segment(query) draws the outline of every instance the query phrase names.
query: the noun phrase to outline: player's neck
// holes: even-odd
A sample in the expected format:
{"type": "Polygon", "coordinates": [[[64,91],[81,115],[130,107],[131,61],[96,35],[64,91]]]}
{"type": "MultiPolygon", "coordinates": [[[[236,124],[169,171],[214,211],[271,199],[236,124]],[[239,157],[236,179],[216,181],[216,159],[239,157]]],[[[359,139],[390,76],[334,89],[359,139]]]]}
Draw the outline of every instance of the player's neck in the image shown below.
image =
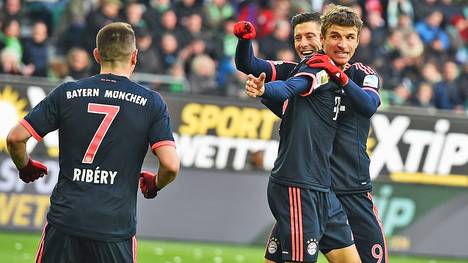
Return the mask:
{"type": "Polygon", "coordinates": [[[115,68],[101,67],[100,74],[110,74],[127,77],[129,80],[132,73],[132,71],[128,69],[119,68],[115,68]]]}

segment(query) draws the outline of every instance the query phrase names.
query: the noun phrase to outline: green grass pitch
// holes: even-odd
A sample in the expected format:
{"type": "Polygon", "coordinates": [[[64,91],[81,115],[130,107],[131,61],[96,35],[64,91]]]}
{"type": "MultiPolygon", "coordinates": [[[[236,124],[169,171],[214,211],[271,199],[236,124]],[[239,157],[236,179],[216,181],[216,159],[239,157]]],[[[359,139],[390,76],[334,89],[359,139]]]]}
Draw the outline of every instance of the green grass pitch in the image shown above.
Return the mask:
{"type": "MultiPolygon", "coordinates": [[[[263,247],[251,247],[223,244],[214,244],[183,242],[165,241],[139,240],[137,260],[140,263],[242,263],[256,263],[263,262],[263,247]]],[[[34,259],[40,236],[37,234],[29,234],[4,232],[0,234],[0,262],[18,263],[27,262],[34,262],[34,259]]],[[[453,263],[468,262],[467,260],[431,259],[390,255],[390,262],[395,263],[453,263]]],[[[322,255],[318,262],[321,263],[326,261],[322,255]]]]}

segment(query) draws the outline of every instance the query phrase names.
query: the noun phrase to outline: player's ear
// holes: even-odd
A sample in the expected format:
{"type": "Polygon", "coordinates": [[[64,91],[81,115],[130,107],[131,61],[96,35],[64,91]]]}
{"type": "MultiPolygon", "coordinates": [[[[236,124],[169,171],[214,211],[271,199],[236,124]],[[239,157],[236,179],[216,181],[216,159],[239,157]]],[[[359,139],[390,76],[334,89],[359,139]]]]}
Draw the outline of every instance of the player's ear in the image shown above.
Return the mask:
{"type": "Polygon", "coordinates": [[[101,57],[98,49],[96,47],[93,51],[93,55],[95,59],[95,61],[99,64],[101,64],[101,57]]]}
{"type": "Polygon", "coordinates": [[[137,62],[138,50],[136,49],[132,52],[131,57],[131,65],[136,65],[137,62]]]}

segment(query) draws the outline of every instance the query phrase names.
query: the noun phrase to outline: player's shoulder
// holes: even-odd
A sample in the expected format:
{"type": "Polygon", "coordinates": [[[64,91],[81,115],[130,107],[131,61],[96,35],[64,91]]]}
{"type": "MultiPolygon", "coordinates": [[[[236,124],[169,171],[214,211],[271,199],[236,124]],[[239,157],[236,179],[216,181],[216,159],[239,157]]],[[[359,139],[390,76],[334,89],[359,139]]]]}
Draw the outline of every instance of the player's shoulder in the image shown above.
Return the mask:
{"type": "Polygon", "coordinates": [[[352,71],[353,73],[364,77],[364,76],[371,75],[378,75],[377,71],[372,67],[361,62],[355,62],[352,64],[347,64],[347,68],[346,71],[352,71]]]}
{"type": "Polygon", "coordinates": [[[370,66],[362,63],[360,62],[356,62],[350,65],[349,65],[345,72],[353,81],[362,87],[367,87],[377,89],[380,87],[380,79],[378,74],[377,71],[370,66]]]}

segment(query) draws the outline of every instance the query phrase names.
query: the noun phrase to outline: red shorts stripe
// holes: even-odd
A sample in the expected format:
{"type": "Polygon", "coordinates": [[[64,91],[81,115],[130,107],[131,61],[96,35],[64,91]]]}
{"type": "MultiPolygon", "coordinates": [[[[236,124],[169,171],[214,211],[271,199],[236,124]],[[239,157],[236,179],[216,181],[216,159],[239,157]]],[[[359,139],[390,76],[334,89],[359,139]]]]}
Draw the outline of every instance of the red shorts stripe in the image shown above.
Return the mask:
{"type": "Polygon", "coordinates": [[[45,231],[48,223],[46,221],[43,228],[40,241],[39,244],[36,254],[36,258],[35,262],[37,263],[41,263],[42,259],[43,251],[44,242],[45,238],[45,231]]]}
{"type": "Polygon", "coordinates": [[[293,190],[290,186],[289,188],[289,192],[290,210],[290,216],[291,234],[291,241],[292,247],[291,251],[292,255],[292,260],[295,260],[296,254],[295,255],[296,250],[295,245],[295,239],[294,234],[295,236],[294,219],[294,207],[293,194],[293,190]]]}
{"type": "Polygon", "coordinates": [[[133,263],[136,263],[137,261],[137,241],[136,236],[133,236],[132,239],[132,247],[133,259],[133,263]]]}
{"type": "Polygon", "coordinates": [[[379,216],[378,209],[375,205],[373,201],[373,198],[370,192],[368,192],[367,195],[370,201],[372,202],[373,210],[374,215],[379,225],[384,242],[384,262],[388,263],[388,250],[385,236],[384,231],[384,227],[382,222],[379,216]]]}
{"type": "Polygon", "coordinates": [[[35,130],[30,124],[29,122],[28,122],[24,119],[23,118],[20,122],[28,131],[37,141],[41,141],[42,139],[42,138],[35,130]]]}
{"type": "Polygon", "coordinates": [[[296,188],[297,192],[298,208],[299,227],[299,249],[300,247],[299,253],[300,257],[299,260],[302,261],[303,261],[304,254],[303,247],[304,249],[303,236],[302,215],[301,193],[300,192],[300,188],[296,188]]]}

